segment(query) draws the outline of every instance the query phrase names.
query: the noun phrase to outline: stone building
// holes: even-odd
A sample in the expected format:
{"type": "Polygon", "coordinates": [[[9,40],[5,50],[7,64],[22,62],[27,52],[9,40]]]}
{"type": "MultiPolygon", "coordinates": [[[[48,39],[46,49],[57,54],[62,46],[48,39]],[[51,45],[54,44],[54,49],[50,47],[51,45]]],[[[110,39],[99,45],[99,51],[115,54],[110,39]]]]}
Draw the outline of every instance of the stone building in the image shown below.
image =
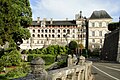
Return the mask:
{"type": "Polygon", "coordinates": [[[111,21],[112,23],[112,18],[111,17],[106,11],[102,10],[98,11],[94,11],[90,17],[89,20],[89,48],[91,49],[98,48],[102,48],[104,41],[105,36],[104,35],[109,32],[107,28],[108,25],[111,21]]]}
{"type": "MultiPolygon", "coordinates": [[[[118,23],[119,25],[117,26],[118,28],[114,30],[109,33],[106,34],[105,37],[104,43],[101,54],[101,58],[102,60],[115,61],[120,62],[120,27],[120,23],[118,23]]],[[[115,27],[114,25],[113,27],[115,27]]]]}
{"type": "MultiPolygon", "coordinates": [[[[31,34],[31,38],[27,40],[24,40],[23,44],[20,45],[21,49],[33,49],[45,47],[49,45],[55,44],[64,45],[68,44],[71,40],[75,40],[76,41],[80,44],[82,44],[85,48],[86,38],[86,34],[85,19],[82,15],[82,14],[81,10],[80,13],[75,16],[75,20],[68,20],[68,18],[67,18],[64,20],[53,20],[52,18],[48,20],[49,19],[44,18],[43,20],[39,18],[38,16],[37,21],[33,21],[31,25],[27,28],[29,29],[31,34]]],[[[97,43],[100,48],[101,48],[104,41],[104,34],[108,32],[107,28],[108,22],[109,24],[112,20],[112,19],[106,11],[102,10],[100,11],[94,11],[91,16],[90,18],[86,18],[89,20],[89,48],[95,48],[97,43]]]]}
{"type": "Polygon", "coordinates": [[[81,13],[80,12],[80,16],[78,16],[76,20],[68,20],[67,18],[64,20],[53,20],[52,18],[49,20],[48,21],[45,17],[43,20],[40,20],[39,16],[37,21],[33,21],[31,25],[31,26],[28,27],[28,30],[29,28],[31,34],[31,38],[28,40],[24,40],[23,44],[20,45],[21,49],[32,49],[45,47],[49,45],[55,44],[64,45],[68,44],[71,40],[75,40],[80,43],[81,42],[84,46],[85,44],[85,25],[82,25],[83,21],[84,23],[83,17],[79,17],[83,14],[81,13]]]}

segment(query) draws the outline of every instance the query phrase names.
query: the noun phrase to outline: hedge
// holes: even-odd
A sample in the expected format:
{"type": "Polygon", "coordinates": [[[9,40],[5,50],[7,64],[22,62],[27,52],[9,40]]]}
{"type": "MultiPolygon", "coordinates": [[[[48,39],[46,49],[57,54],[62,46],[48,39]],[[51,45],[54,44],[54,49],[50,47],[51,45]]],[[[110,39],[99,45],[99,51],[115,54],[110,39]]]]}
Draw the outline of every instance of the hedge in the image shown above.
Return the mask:
{"type": "Polygon", "coordinates": [[[28,61],[31,62],[31,60],[32,60],[37,57],[41,57],[45,62],[45,65],[49,65],[53,63],[54,63],[55,59],[55,55],[45,54],[47,55],[43,54],[45,55],[41,54],[29,54],[28,57],[28,61]]]}

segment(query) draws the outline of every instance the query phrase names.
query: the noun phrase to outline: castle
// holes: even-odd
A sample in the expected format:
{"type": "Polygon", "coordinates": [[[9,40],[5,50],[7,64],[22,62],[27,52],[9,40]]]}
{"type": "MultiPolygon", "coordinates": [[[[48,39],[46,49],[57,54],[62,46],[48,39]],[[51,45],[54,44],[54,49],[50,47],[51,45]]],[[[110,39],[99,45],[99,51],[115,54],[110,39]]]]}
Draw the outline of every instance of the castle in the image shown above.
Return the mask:
{"type": "Polygon", "coordinates": [[[99,10],[101,11],[93,11],[92,15],[89,18],[85,18],[83,16],[81,10],[80,13],[75,15],[75,19],[74,20],[70,20],[67,18],[64,20],[55,20],[52,18],[48,20],[45,17],[42,21],[39,16],[36,21],[32,21],[32,24],[26,29],[29,29],[31,34],[31,36],[28,40],[24,40],[22,45],[21,43],[20,48],[22,49],[33,49],[45,47],[49,45],[55,45],[53,44],[63,45],[67,45],[70,41],[74,40],[78,42],[78,44],[82,44],[85,48],[86,42],[86,25],[85,23],[86,19],[87,19],[88,23],[88,37],[89,49],[100,48],[103,46],[104,38],[104,34],[108,33],[108,29],[107,28],[108,24],[112,22],[112,19],[110,15],[104,10],[99,10]]]}

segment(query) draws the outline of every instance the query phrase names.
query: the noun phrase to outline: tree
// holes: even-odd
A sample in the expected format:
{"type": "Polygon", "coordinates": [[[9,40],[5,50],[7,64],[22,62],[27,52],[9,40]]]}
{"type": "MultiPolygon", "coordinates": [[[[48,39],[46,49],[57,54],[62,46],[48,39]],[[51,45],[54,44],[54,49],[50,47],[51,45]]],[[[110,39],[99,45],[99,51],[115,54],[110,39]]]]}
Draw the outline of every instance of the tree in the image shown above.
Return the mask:
{"type": "Polygon", "coordinates": [[[1,4],[0,9],[0,45],[4,45],[6,41],[7,42],[11,43],[12,42],[18,45],[19,44],[21,44],[23,42],[22,39],[28,39],[30,37],[30,33],[29,30],[25,29],[28,25],[29,26],[32,20],[31,16],[32,16],[31,8],[30,7],[29,0],[0,0],[0,6],[1,4]]]}
{"type": "Polygon", "coordinates": [[[21,56],[20,52],[16,50],[14,50],[10,51],[12,50],[8,51],[8,53],[6,50],[5,55],[2,56],[0,61],[4,63],[1,64],[4,66],[15,66],[20,65],[21,61],[21,56]]]}
{"type": "Polygon", "coordinates": [[[76,41],[71,41],[69,44],[69,48],[72,50],[76,50],[76,49],[78,46],[76,41]]]}
{"type": "Polygon", "coordinates": [[[70,55],[71,53],[74,54],[76,53],[76,50],[78,46],[76,41],[72,41],[69,43],[69,47],[70,51],[69,49],[70,55]]]}

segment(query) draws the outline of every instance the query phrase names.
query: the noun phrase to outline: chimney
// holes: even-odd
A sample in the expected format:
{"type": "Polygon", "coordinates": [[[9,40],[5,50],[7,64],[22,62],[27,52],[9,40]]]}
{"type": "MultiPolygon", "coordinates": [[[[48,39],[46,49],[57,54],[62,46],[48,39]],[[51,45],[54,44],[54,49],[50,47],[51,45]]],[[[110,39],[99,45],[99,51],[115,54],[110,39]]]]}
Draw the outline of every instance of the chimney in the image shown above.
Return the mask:
{"type": "Polygon", "coordinates": [[[40,17],[37,17],[37,23],[40,23],[40,17]]]}
{"type": "Polygon", "coordinates": [[[75,16],[75,20],[79,19],[79,14],[76,14],[75,16]]]}
{"type": "Polygon", "coordinates": [[[51,24],[53,24],[53,18],[51,18],[50,23],[51,24]]]}
{"type": "Polygon", "coordinates": [[[82,17],[82,11],[80,11],[80,20],[82,17]]]}
{"type": "Polygon", "coordinates": [[[68,18],[66,18],[66,21],[68,21],[68,18]]]}
{"type": "Polygon", "coordinates": [[[43,21],[46,22],[46,18],[43,18],[43,21]]]}

